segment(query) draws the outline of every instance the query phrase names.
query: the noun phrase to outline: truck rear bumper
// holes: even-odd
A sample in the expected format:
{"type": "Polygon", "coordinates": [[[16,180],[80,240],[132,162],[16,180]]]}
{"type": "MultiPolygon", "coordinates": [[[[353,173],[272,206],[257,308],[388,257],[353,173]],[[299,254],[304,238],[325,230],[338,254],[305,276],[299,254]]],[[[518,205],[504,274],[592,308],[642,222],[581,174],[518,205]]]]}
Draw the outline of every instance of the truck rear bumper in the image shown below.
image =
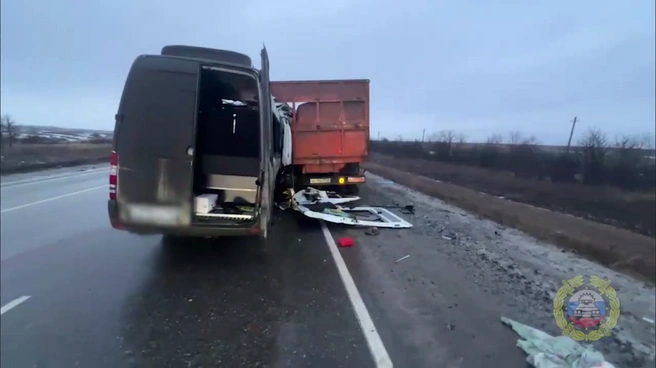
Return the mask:
{"type": "Polygon", "coordinates": [[[334,174],[313,174],[311,175],[304,175],[301,180],[301,184],[305,186],[332,186],[353,185],[362,184],[366,182],[365,175],[349,176],[334,174]]]}
{"type": "Polygon", "coordinates": [[[259,223],[249,224],[249,226],[242,227],[230,226],[232,227],[209,226],[206,225],[202,226],[172,227],[168,227],[146,226],[134,224],[127,224],[119,220],[118,209],[118,205],[116,201],[112,200],[108,200],[108,213],[111,225],[115,229],[124,231],[135,234],[146,235],[156,234],[180,236],[199,237],[216,237],[239,236],[256,236],[261,234],[259,223]]]}

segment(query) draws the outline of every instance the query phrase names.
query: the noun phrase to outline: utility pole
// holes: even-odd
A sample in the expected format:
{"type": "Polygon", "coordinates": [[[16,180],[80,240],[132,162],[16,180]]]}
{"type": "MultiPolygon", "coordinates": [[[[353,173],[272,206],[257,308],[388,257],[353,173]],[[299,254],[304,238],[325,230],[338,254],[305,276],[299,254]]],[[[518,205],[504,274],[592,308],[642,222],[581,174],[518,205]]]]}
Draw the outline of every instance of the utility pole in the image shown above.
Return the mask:
{"type": "Polygon", "coordinates": [[[572,141],[573,134],[577,120],[577,117],[575,116],[572,122],[572,126],[568,142],[567,146],[566,153],[569,153],[570,148],[571,144],[571,139],[572,141]]]}
{"type": "Polygon", "coordinates": [[[425,134],[425,129],[423,129],[422,136],[422,144],[424,142],[425,134]]]}

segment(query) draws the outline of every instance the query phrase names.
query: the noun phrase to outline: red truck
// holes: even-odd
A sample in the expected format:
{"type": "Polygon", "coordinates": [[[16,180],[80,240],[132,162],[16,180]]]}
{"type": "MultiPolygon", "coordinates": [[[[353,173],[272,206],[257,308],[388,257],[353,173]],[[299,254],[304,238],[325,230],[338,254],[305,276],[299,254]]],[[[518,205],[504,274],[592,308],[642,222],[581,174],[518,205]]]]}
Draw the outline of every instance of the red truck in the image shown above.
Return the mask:
{"type": "Polygon", "coordinates": [[[287,103],[293,110],[291,126],[293,163],[286,173],[296,186],[340,186],[348,193],[357,193],[357,185],[365,182],[365,176],[359,165],[368,155],[369,129],[369,80],[359,79],[355,80],[278,81],[271,81],[271,93],[277,102],[287,103]]]}

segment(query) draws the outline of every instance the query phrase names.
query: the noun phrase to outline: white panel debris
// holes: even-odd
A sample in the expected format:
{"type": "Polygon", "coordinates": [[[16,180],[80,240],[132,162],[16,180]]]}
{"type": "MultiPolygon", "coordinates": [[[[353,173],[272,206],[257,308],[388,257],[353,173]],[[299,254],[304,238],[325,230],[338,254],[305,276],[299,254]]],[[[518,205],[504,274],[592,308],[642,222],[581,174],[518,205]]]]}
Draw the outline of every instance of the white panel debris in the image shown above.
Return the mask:
{"type": "Polygon", "coordinates": [[[322,191],[312,188],[307,188],[294,194],[292,198],[292,208],[297,211],[308,217],[322,220],[333,223],[358,226],[385,228],[411,228],[413,225],[384,208],[363,206],[359,207],[344,207],[339,205],[346,203],[359,200],[360,198],[356,196],[344,196],[331,192],[322,191]]]}

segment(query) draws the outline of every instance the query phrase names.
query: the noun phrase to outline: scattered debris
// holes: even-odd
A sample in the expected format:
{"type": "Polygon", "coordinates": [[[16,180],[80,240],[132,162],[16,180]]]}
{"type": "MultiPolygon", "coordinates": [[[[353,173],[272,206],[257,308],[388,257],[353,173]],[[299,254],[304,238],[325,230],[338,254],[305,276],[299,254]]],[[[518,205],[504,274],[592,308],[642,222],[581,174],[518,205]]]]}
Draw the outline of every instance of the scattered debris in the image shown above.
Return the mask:
{"type": "Polygon", "coordinates": [[[354,241],[352,238],[348,237],[341,237],[343,238],[339,238],[337,242],[339,246],[344,247],[349,247],[354,245],[354,241]]]}
{"type": "Polygon", "coordinates": [[[447,324],[446,326],[449,330],[453,330],[455,329],[455,325],[451,324],[447,324]]]}
{"type": "Polygon", "coordinates": [[[442,239],[449,240],[454,240],[450,237],[446,236],[441,236],[442,239]]]}
{"type": "Polygon", "coordinates": [[[647,322],[653,324],[656,322],[652,319],[645,317],[642,318],[642,319],[647,322]]]}
{"type": "Polygon", "coordinates": [[[288,208],[292,207],[292,201],[295,193],[293,188],[288,188],[280,195],[283,195],[281,199],[276,201],[276,204],[278,208],[282,210],[286,210],[288,208]]]}
{"type": "Polygon", "coordinates": [[[412,225],[386,209],[378,207],[343,207],[338,205],[354,201],[361,199],[356,196],[342,196],[332,192],[320,191],[313,188],[307,188],[294,194],[291,205],[293,209],[300,212],[306,216],[312,218],[319,219],[334,223],[359,226],[394,228],[411,228],[412,225]]]}
{"type": "Polygon", "coordinates": [[[377,227],[371,227],[365,231],[365,234],[371,236],[379,235],[379,231],[377,227]]]}
{"type": "Polygon", "coordinates": [[[387,205],[373,206],[375,207],[379,207],[389,209],[400,209],[400,212],[404,214],[414,215],[415,213],[415,206],[413,205],[407,205],[403,206],[396,204],[392,204],[394,205],[387,205]]]}
{"type": "Polygon", "coordinates": [[[309,187],[298,192],[294,192],[291,188],[280,194],[280,198],[275,205],[283,211],[290,207],[308,217],[323,220],[334,223],[359,226],[367,226],[372,228],[365,233],[369,235],[379,235],[378,227],[391,228],[409,228],[413,225],[384,208],[399,208],[404,214],[414,214],[414,205],[408,205],[404,206],[396,205],[377,207],[348,207],[339,205],[359,200],[359,196],[343,195],[328,191],[323,191],[309,187]]]}
{"type": "Polygon", "coordinates": [[[293,199],[299,204],[304,205],[315,203],[329,203],[335,205],[359,200],[361,198],[357,196],[347,195],[341,195],[334,192],[327,191],[323,191],[310,187],[306,188],[293,195],[293,199]]]}
{"type": "Polygon", "coordinates": [[[557,368],[561,367],[566,368],[614,368],[613,365],[605,361],[603,354],[590,347],[584,347],[568,336],[562,336],[554,337],[542,331],[520,323],[505,317],[500,317],[503,323],[510,326],[520,337],[516,345],[528,354],[526,362],[537,368],[557,368]]]}
{"type": "Polygon", "coordinates": [[[394,263],[398,263],[410,257],[410,255],[407,255],[395,261],[394,263]]]}

